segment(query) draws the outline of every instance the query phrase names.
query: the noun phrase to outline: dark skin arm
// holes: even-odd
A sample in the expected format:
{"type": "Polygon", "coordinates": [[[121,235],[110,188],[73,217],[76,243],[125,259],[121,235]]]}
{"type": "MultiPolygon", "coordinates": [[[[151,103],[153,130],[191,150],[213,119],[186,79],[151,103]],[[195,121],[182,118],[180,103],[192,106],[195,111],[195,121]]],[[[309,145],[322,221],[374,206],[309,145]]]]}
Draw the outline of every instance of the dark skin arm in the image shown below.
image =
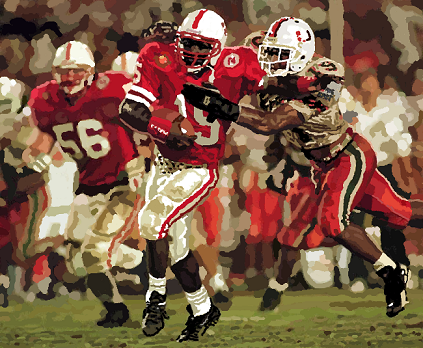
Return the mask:
{"type": "Polygon", "coordinates": [[[304,123],[304,118],[302,114],[297,111],[291,106],[287,104],[283,104],[273,112],[268,112],[248,104],[243,104],[241,100],[241,109],[237,124],[249,129],[256,133],[264,135],[270,135],[275,134],[283,130],[296,128],[297,127],[304,123]]]}

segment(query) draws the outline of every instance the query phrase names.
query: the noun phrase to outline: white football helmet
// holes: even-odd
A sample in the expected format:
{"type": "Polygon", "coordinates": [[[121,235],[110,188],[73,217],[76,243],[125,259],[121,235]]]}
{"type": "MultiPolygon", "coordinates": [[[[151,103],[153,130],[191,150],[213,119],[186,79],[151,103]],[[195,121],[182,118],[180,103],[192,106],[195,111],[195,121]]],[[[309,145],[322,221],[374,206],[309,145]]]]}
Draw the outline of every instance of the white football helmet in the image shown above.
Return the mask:
{"type": "Polygon", "coordinates": [[[307,23],[300,19],[292,17],[284,17],[272,23],[262,43],[259,48],[258,59],[261,65],[262,69],[266,72],[268,76],[284,76],[291,73],[297,73],[304,69],[306,65],[313,56],[315,49],[315,41],[314,34],[310,27],[307,23]]]}
{"type": "Polygon", "coordinates": [[[204,67],[209,64],[213,66],[215,65],[225,45],[227,37],[227,32],[225,22],[220,16],[211,10],[203,9],[189,13],[179,28],[177,33],[176,44],[176,51],[181,64],[189,68],[199,69],[204,67]],[[198,46],[202,52],[194,52],[190,49],[193,42],[202,43],[198,46]]]}
{"type": "Polygon", "coordinates": [[[88,84],[92,81],[94,74],[94,70],[95,64],[92,52],[86,44],[76,41],[69,41],[58,48],[54,59],[52,72],[55,79],[67,94],[74,94],[80,91],[88,84]],[[63,83],[61,80],[61,74],[59,74],[59,69],[84,69],[86,73],[82,79],[75,81],[75,84],[71,86],[63,83]]]}
{"type": "Polygon", "coordinates": [[[135,69],[138,56],[138,53],[130,51],[129,51],[122,54],[115,59],[112,64],[112,70],[115,71],[124,71],[131,75],[132,76],[134,76],[135,69]]]}

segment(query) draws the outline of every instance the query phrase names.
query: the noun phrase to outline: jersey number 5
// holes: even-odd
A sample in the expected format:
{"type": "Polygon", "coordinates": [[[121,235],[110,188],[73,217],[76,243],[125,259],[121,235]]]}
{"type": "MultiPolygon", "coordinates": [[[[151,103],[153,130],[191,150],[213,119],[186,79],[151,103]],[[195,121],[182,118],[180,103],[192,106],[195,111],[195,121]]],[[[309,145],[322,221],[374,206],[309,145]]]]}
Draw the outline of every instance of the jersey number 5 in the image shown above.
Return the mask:
{"type": "MultiPolygon", "coordinates": [[[[77,123],[76,128],[81,144],[87,155],[93,159],[97,159],[107,155],[111,148],[108,139],[99,134],[91,135],[86,130],[96,131],[100,130],[104,127],[100,121],[92,119],[86,119],[88,120],[83,120],[77,123]]],[[[84,156],[82,151],[74,140],[67,140],[63,139],[63,134],[69,132],[74,132],[74,127],[73,123],[67,123],[65,124],[57,125],[52,128],[56,135],[59,144],[64,148],[70,148],[75,152],[73,156],[77,159],[81,159],[84,156]]]]}
{"type": "MultiPolygon", "coordinates": [[[[205,126],[210,128],[210,137],[203,136],[201,132],[196,132],[197,137],[195,141],[198,145],[205,146],[212,145],[216,144],[219,139],[219,133],[221,125],[216,119],[213,123],[207,122],[206,118],[203,111],[199,109],[194,107],[194,118],[197,123],[201,126],[205,126]]],[[[186,102],[185,98],[182,94],[178,94],[174,104],[179,107],[179,113],[185,117],[187,117],[186,106],[186,102]]]]}

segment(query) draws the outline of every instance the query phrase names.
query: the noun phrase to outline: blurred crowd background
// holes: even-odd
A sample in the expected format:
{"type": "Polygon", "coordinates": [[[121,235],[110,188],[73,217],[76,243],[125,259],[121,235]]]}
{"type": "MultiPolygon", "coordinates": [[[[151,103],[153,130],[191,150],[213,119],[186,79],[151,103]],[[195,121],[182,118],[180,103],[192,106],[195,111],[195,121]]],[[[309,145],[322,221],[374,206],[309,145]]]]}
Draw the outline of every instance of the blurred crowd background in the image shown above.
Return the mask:
{"type": "MultiPolygon", "coordinates": [[[[315,32],[317,53],[346,64],[346,88],[339,101],[345,118],[369,139],[377,152],[379,168],[389,179],[394,187],[406,197],[423,195],[423,6],[422,0],[342,0],[292,0],[215,0],[211,1],[171,0],[106,0],[102,1],[88,0],[1,0],[0,5],[0,76],[15,79],[16,86],[2,88],[1,93],[9,93],[12,87],[25,99],[34,87],[51,79],[51,64],[57,47],[69,40],[77,40],[86,43],[94,53],[97,71],[102,72],[116,67],[116,59],[125,52],[139,52],[145,43],[142,37],[143,30],[158,20],[175,21],[178,25],[189,12],[202,8],[214,10],[226,20],[228,31],[228,45],[237,45],[251,32],[268,28],[272,22],[283,16],[294,16],[305,20],[315,32]]],[[[235,126],[228,135],[228,144],[225,161],[222,163],[219,200],[225,209],[222,220],[222,260],[225,265],[225,254],[230,255],[234,239],[244,241],[252,226],[249,213],[245,207],[249,191],[264,189],[269,166],[277,167],[281,139],[277,136],[267,137],[259,136],[235,126]]],[[[316,287],[336,284],[335,263],[341,259],[349,260],[342,250],[324,249],[303,253],[303,264],[316,270],[320,276],[304,277],[309,285],[313,285],[313,277],[322,281],[316,287]]],[[[423,264],[423,245],[422,230],[408,227],[405,232],[407,238],[406,249],[414,268],[412,287],[419,287],[423,264]]],[[[245,268],[246,278],[252,278],[274,266],[261,257],[267,254],[258,241],[247,253],[245,268]]],[[[361,222],[377,239],[380,235],[378,228],[372,228],[371,217],[364,215],[361,222]]],[[[196,214],[196,228],[201,229],[201,216],[196,214]]]]}

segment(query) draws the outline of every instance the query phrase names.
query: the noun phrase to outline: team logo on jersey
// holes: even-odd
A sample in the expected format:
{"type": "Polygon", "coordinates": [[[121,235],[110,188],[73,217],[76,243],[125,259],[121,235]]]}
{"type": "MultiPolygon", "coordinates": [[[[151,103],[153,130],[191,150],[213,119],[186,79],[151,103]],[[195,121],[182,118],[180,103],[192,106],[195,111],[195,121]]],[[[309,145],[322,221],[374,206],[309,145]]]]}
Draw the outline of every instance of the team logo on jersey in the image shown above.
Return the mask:
{"type": "Polygon", "coordinates": [[[326,87],[326,89],[325,90],[318,93],[317,97],[320,98],[330,101],[331,101],[334,97],[336,102],[338,100],[340,96],[340,92],[342,85],[333,81],[326,87]]]}
{"type": "Polygon", "coordinates": [[[240,59],[239,55],[234,53],[231,53],[231,54],[225,57],[223,62],[224,66],[228,68],[232,68],[239,64],[240,59]]]}
{"type": "Polygon", "coordinates": [[[156,55],[155,58],[155,60],[158,66],[162,68],[164,68],[171,64],[170,58],[169,58],[167,54],[162,52],[160,55],[156,55]]]}
{"type": "Polygon", "coordinates": [[[105,88],[108,84],[110,82],[110,78],[107,76],[103,76],[97,80],[97,88],[101,90],[105,88]]]}

